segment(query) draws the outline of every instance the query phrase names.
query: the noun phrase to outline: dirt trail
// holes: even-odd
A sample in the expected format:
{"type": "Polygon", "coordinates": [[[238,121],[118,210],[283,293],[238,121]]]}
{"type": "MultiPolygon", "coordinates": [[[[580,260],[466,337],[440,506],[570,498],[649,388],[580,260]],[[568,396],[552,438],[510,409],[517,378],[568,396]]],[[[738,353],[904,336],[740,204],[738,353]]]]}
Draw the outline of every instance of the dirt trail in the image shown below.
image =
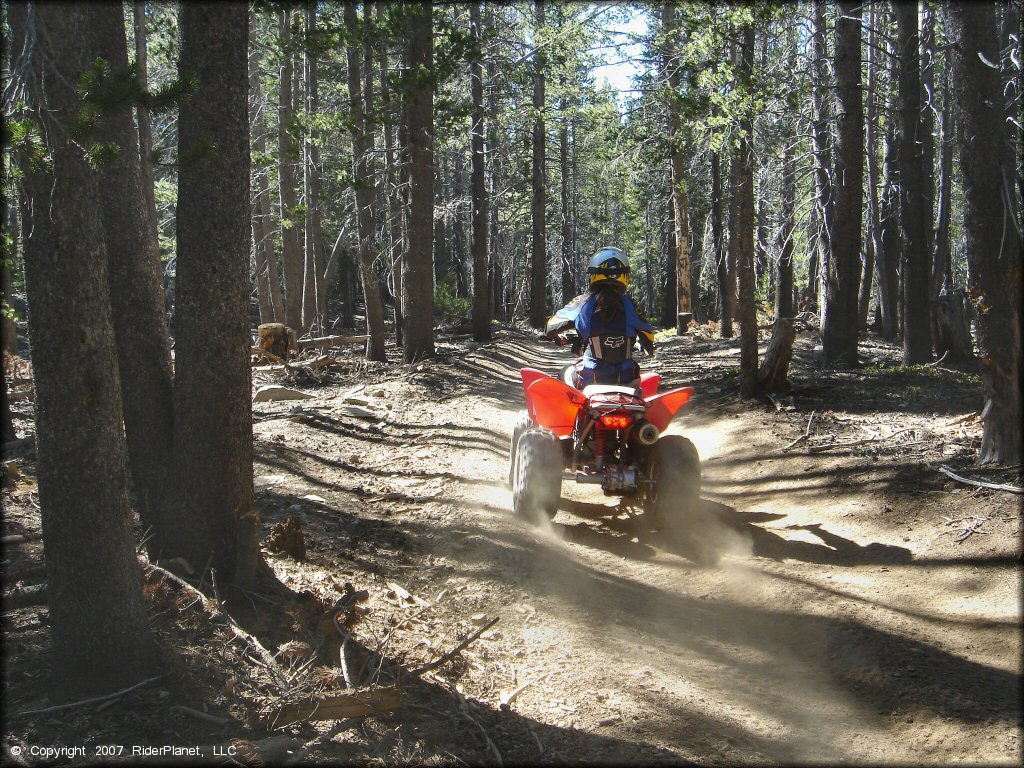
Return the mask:
{"type": "Polygon", "coordinates": [[[394,610],[391,581],[434,603],[432,619],[396,639],[393,652],[422,660],[435,657],[486,615],[501,621],[438,678],[473,702],[477,728],[458,719],[465,731],[418,728],[417,755],[515,761],[884,762],[1016,762],[1020,757],[1020,677],[1019,508],[1015,499],[954,485],[911,453],[938,445],[926,424],[947,421],[969,410],[951,402],[946,413],[922,414],[897,402],[858,433],[852,426],[858,403],[834,403],[818,422],[854,438],[870,429],[917,429],[868,451],[781,452],[806,426],[816,388],[809,384],[797,411],[778,413],[759,404],[741,404],[728,394],[729,367],[737,363],[730,346],[671,340],[656,360],[668,387],[696,381],[700,394],[672,426],[695,441],[703,461],[704,499],[720,522],[714,534],[726,553],[718,568],[701,567],[644,528],[643,519],[594,490],[564,486],[560,511],[549,529],[530,528],[510,517],[511,493],[505,486],[508,429],[523,400],[517,370],[523,363],[552,371],[566,361],[563,353],[514,335],[490,346],[440,345],[440,359],[403,369],[404,378],[320,393],[289,421],[290,402],[257,405],[257,471],[266,521],[301,512],[311,550],[308,567],[273,561],[286,580],[308,586],[326,578],[375,583],[370,611],[394,610]],[[982,533],[958,543],[941,516],[963,518],[967,511],[987,517],[982,533]],[[350,405],[378,413],[380,421],[351,418],[350,405]],[[507,712],[499,708],[500,697],[526,684],[507,712]]]}

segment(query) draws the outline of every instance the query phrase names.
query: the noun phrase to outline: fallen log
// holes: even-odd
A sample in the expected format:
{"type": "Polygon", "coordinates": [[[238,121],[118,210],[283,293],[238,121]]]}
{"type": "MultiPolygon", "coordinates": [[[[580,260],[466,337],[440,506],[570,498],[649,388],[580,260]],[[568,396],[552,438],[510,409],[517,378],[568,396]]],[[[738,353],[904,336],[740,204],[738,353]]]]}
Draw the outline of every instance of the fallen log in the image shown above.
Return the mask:
{"type": "Polygon", "coordinates": [[[349,336],[337,335],[335,336],[324,336],[298,340],[295,347],[299,350],[303,350],[316,347],[327,348],[349,344],[365,343],[371,338],[367,335],[349,336]]]}

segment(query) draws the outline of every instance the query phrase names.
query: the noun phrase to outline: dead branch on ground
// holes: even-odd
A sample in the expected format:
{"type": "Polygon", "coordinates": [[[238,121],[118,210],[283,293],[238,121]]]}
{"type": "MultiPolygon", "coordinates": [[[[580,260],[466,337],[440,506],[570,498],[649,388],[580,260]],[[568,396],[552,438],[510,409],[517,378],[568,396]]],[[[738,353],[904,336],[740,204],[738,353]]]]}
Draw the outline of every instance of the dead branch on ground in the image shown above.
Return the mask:
{"type": "Polygon", "coordinates": [[[999,484],[976,480],[959,475],[954,472],[946,465],[941,465],[938,470],[943,474],[958,482],[975,487],[980,488],[1009,492],[1019,494],[1024,493],[1024,488],[1007,484],[999,484]]]}

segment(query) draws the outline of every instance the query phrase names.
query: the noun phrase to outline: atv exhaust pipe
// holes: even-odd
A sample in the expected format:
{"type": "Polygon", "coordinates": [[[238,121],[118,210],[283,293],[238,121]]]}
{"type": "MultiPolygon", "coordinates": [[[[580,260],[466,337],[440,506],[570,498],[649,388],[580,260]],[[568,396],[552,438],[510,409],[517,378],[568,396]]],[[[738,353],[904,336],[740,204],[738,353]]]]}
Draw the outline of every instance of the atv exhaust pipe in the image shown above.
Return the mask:
{"type": "Polygon", "coordinates": [[[634,427],[633,434],[641,445],[649,446],[655,444],[658,440],[660,436],[660,432],[656,426],[645,419],[640,419],[634,427]]]}

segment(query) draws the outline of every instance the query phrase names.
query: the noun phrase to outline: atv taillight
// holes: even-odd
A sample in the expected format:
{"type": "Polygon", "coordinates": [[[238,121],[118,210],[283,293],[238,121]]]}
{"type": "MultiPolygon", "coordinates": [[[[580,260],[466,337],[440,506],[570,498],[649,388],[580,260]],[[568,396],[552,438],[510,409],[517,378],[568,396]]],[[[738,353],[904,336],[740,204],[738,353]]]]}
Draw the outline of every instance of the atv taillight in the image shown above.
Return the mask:
{"type": "Polygon", "coordinates": [[[632,419],[629,415],[605,414],[600,417],[600,423],[605,427],[618,430],[625,429],[631,424],[632,419]]]}

